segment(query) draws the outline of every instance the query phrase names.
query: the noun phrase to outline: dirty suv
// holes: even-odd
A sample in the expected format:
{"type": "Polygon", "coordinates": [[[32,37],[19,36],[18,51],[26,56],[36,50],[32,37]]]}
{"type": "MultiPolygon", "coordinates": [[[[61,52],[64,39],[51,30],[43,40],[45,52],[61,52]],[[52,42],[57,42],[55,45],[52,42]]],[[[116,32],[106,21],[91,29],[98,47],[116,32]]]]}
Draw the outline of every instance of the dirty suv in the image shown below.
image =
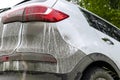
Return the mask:
{"type": "Polygon", "coordinates": [[[63,0],[25,0],[10,8],[5,8],[0,10],[0,74],[0,80],[118,80],[120,76],[120,30],[113,25],[107,21],[73,3],[63,0]]]}

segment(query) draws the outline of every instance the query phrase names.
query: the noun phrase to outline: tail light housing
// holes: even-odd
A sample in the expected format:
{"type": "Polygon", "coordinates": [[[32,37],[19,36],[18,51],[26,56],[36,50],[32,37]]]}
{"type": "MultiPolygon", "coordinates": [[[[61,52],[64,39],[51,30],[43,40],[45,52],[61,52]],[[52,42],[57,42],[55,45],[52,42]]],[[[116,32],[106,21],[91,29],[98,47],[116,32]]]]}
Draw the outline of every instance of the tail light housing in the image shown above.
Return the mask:
{"type": "Polygon", "coordinates": [[[30,6],[16,10],[14,10],[5,14],[2,18],[2,21],[4,24],[14,22],[29,22],[34,21],[49,22],[58,22],[65,19],[69,17],[70,16],[58,10],[55,10],[55,9],[43,6],[35,5],[37,6],[33,5],[35,6],[30,6]]]}

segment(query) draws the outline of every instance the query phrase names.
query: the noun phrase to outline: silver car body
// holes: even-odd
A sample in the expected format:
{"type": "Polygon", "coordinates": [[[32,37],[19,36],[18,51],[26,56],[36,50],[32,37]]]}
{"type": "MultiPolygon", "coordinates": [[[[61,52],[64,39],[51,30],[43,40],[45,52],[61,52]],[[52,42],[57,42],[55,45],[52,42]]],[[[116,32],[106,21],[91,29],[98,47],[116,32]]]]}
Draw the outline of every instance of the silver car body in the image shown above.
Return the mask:
{"type": "MultiPolygon", "coordinates": [[[[78,72],[82,73],[83,70],[93,62],[98,61],[104,61],[112,65],[118,75],[120,75],[119,68],[120,70],[120,53],[119,55],[120,47],[120,42],[112,37],[90,26],[84,14],[81,10],[82,10],[94,15],[108,24],[112,26],[114,26],[113,25],[94,14],[84,9],[83,9],[77,5],[70,2],[68,2],[64,0],[33,0],[35,1],[30,1],[20,4],[16,6],[12,7],[12,9],[4,12],[0,14],[0,20],[1,20],[2,20],[2,16],[12,11],[13,10],[15,10],[28,6],[38,5],[45,6],[61,11],[65,13],[70,16],[68,18],[58,22],[52,23],[35,21],[37,22],[15,22],[4,24],[0,21],[0,36],[1,43],[0,52],[0,56],[6,56],[6,55],[11,57],[10,61],[1,62],[0,65],[0,72],[13,71],[23,71],[23,73],[27,71],[34,72],[43,72],[60,74],[64,74],[73,75],[67,80],[76,80],[74,79],[78,72]],[[103,40],[107,39],[107,41],[103,40]],[[43,58],[44,56],[45,54],[45,58],[43,58]]],[[[4,76],[4,74],[0,76],[1,80],[13,80],[23,80],[24,74],[19,76],[18,77],[17,72],[14,77],[12,74],[7,74],[7,72],[4,76]],[[6,78],[6,74],[8,75],[6,78]]],[[[24,80],[48,80],[48,79],[47,77],[41,76],[43,77],[35,75],[39,78],[34,79],[36,78],[32,75],[28,75],[24,80]]],[[[56,80],[56,77],[57,76],[50,76],[54,78],[49,79],[49,80],[56,80]]],[[[57,80],[61,80],[60,76],[57,80]]],[[[114,28],[116,29],[120,32],[115,26],[114,28]]],[[[47,76],[50,74],[46,74],[47,76]]]]}

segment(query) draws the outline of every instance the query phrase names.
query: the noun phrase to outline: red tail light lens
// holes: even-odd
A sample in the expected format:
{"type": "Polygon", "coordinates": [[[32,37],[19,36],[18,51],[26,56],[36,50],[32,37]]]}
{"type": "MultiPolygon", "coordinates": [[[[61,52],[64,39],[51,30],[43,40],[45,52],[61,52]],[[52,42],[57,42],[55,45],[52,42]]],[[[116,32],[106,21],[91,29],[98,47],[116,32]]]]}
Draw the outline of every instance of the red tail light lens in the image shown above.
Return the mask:
{"type": "Polygon", "coordinates": [[[54,9],[49,8],[42,6],[30,6],[32,7],[28,7],[25,9],[24,20],[25,21],[37,21],[50,22],[57,22],[62,20],[70,16],[68,16],[68,15],[64,13],[54,9]]]}
{"type": "Polygon", "coordinates": [[[17,22],[29,22],[34,21],[49,22],[58,22],[69,17],[68,15],[60,11],[50,8],[43,6],[30,6],[25,8],[17,10],[16,10],[4,15],[2,19],[3,23],[6,24],[4,23],[17,22]]]}

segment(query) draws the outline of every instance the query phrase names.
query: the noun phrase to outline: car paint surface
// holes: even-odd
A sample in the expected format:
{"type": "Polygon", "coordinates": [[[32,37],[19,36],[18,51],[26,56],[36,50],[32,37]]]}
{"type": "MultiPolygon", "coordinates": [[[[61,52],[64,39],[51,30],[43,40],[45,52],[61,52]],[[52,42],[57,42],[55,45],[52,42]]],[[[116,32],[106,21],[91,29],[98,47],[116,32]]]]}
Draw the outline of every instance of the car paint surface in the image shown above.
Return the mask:
{"type": "MultiPolygon", "coordinates": [[[[24,54],[34,53],[35,54],[48,54],[53,56],[57,61],[57,63],[53,63],[39,62],[31,63],[33,62],[28,63],[24,60],[20,62],[6,62],[5,65],[7,67],[2,67],[1,71],[11,70],[15,70],[17,71],[21,70],[25,71],[25,70],[41,72],[59,73],[63,74],[72,72],[72,71],[76,66],[84,57],[94,53],[99,53],[104,55],[110,58],[118,67],[120,70],[120,57],[119,59],[120,53],[119,55],[120,47],[120,42],[109,36],[97,30],[90,26],[86,19],[84,15],[80,10],[78,5],[73,4],[64,0],[56,0],[50,1],[52,0],[45,0],[47,1],[39,2],[28,2],[14,7],[10,10],[0,14],[1,16],[13,10],[14,10],[28,6],[39,5],[50,7],[57,10],[61,11],[69,15],[70,16],[66,19],[59,22],[54,23],[44,22],[38,22],[40,21],[34,22],[28,22],[24,23],[20,22],[16,22],[4,24],[3,25],[1,21],[0,23],[1,41],[0,55],[12,55],[21,53],[24,54]],[[103,41],[102,38],[107,38],[111,40],[114,44],[113,46],[109,43],[103,41]],[[13,66],[13,64],[17,64],[19,65],[14,65],[15,68],[9,66],[13,66]]],[[[2,63],[1,66],[3,65],[2,63]]]]}

